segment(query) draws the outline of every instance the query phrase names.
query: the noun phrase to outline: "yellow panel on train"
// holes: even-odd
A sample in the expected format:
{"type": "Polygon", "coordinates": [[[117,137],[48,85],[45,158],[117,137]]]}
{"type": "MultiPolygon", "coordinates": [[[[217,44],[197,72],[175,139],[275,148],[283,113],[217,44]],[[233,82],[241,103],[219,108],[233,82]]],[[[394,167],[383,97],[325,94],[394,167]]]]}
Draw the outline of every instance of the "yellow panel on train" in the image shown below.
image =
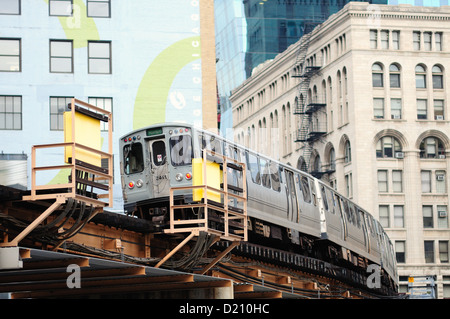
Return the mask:
{"type": "MultiPolygon", "coordinates": [[[[207,161],[206,166],[206,172],[207,176],[206,180],[207,186],[213,187],[219,189],[220,189],[220,186],[222,174],[218,163],[207,161]]],[[[192,160],[193,178],[193,186],[204,185],[203,172],[203,158],[195,158],[192,160]]],[[[207,190],[207,199],[212,200],[217,202],[221,202],[221,194],[211,190],[207,190]]],[[[193,189],[193,201],[200,201],[203,197],[204,193],[203,189],[193,189]]]]}
{"type": "MultiPolygon", "coordinates": [[[[101,150],[101,135],[100,120],[91,117],[75,111],[75,142],[79,144],[99,150],[101,150]]],[[[101,166],[101,155],[77,148],[75,153],[76,159],[96,166],[101,166]]],[[[72,112],[64,112],[64,142],[72,142],[72,112]]],[[[72,147],[65,147],[65,163],[70,163],[69,158],[72,159],[72,147]]]]}

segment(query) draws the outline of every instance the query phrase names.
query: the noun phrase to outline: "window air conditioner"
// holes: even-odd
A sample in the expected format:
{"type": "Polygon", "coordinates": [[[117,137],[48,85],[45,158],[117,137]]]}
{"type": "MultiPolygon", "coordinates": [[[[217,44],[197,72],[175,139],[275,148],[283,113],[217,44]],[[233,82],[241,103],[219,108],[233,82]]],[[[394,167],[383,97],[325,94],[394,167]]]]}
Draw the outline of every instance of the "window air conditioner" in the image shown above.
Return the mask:
{"type": "Polygon", "coordinates": [[[437,175],[436,174],[436,179],[439,181],[444,181],[445,177],[445,175],[441,174],[437,175]]]}
{"type": "Polygon", "coordinates": [[[403,159],[404,157],[404,153],[402,152],[396,152],[395,154],[395,158],[399,159],[403,159]]]}
{"type": "Polygon", "coordinates": [[[447,211],[438,211],[438,216],[439,218],[443,218],[447,217],[447,211]]]}
{"type": "Polygon", "coordinates": [[[437,120],[444,120],[444,116],[440,115],[438,115],[434,118],[437,120]]]}
{"type": "Polygon", "coordinates": [[[446,157],[446,155],[442,154],[440,154],[439,157],[439,159],[445,159],[446,157]]]}

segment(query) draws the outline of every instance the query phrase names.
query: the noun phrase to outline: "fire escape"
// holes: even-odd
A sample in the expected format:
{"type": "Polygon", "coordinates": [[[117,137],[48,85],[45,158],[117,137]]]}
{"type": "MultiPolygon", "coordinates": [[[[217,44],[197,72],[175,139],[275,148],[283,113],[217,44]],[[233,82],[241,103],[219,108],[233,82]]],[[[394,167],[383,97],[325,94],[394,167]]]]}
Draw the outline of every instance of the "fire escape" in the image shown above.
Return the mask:
{"type": "Polygon", "coordinates": [[[297,101],[294,111],[295,115],[299,116],[299,121],[296,121],[300,126],[296,128],[295,137],[295,142],[299,142],[303,143],[302,150],[303,163],[301,169],[314,175],[319,177],[324,173],[318,170],[311,166],[311,157],[314,147],[314,143],[321,139],[326,132],[326,123],[320,115],[319,117],[319,112],[324,112],[327,104],[310,91],[310,84],[313,77],[319,74],[321,67],[314,65],[314,59],[307,59],[308,50],[312,34],[312,29],[318,24],[314,23],[306,24],[305,32],[301,39],[294,68],[298,72],[293,76],[300,79],[298,86],[297,101]]]}

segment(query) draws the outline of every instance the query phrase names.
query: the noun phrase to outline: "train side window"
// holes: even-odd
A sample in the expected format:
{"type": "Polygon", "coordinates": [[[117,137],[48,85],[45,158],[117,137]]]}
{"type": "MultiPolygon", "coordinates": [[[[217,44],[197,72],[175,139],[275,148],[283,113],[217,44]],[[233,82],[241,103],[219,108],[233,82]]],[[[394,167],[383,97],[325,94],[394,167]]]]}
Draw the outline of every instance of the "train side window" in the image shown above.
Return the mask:
{"type": "Polygon", "coordinates": [[[260,176],[259,165],[258,157],[257,157],[254,155],[247,152],[247,165],[250,171],[251,175],[252,181],[257,184],[260,184],[261,180],[260,176]]]}
{"type": "Polygon", "coordinates": [[[336,211],[338,214],[338,215],[342,216],[340,203],[340,199],[338,195],[336,194],[334,194],[334,202],[336,211]]]}
{"type": "Polygon", "coordinates": [[[310,203],[311,203],[311,194],[308,181],[308,178],[304,176],[301,176],[299,183],[301,183],[301,188],[303,196],[305,202],[310,203]]]}
{"type": "Polygon", "coordinates": [[[355,206],[356,213],[357,223],[359,228],[361,228],[362,224],[362,213],[360,209],[356,207],[355,206]]]}
{"type": "Polygon", "coordinates": [[[214,136],[212,136],[207,134],[203,134],[198,136],[200,145],[202,150],[205,149],[221,154],[223,154],[222,143],[222,141],[214,136]]]}
{"type": "Polygon", "coordinates": [[[316,207],[317,203],[317,195],[314,181],[310,180],[311,193],[312,195],[313,203],[316,207]]]}
{"type": "Polygon", "coordinates": [[[276,191],[280,192],[281,188],[279,169],[279,168],[278,164],[271,162],[270,167],[270,173],[272,184],[272,189],[276,191]]]}
{"type": "Polygon", "coordinates": [[[269,161],[263,158],[260,158],[259,160],[260,164],[260,168],[262,179],[262,185],[265,187],[269,188],[271,187],[270,178],[269,161]]]}
{"type": "Polygon", "coordinates": [[[349,208],[347,200],[341,198],[341,203],[342,201],[344,211],[347,221],[351,222],[351,217],[349,208]]]}
{"type": "Polygon", "coordinates": [[[327,192],[327,194],[329,209],[330,213],[334,214],[336,213],[335,209],[336,205],[332,190],[328,188],[326,188],[327,192]]]}
{"type": "Polygon", "coordinates": [[[125,174],[132,174],[141,172],[144,168],[143,152],[142,143],[133,143],[124,146],[123,152],[124,156],[124,168],[125,174]]]}
{"type": "Polygon", "coordinates": [[[329,207],[326,193],[325,188],[323,185],[321,187],[322,199],[324,206],[327,212],[328,210],[329,212],[329,207]]]}
{"type": "Polygon", "coordinates": [[[180,135],[178,136],[172,136],[169,141],[170,148],[171,162],[173,166],[177,166],[188,165],[192,164],[192,139],[190,135],[180,135]]]}

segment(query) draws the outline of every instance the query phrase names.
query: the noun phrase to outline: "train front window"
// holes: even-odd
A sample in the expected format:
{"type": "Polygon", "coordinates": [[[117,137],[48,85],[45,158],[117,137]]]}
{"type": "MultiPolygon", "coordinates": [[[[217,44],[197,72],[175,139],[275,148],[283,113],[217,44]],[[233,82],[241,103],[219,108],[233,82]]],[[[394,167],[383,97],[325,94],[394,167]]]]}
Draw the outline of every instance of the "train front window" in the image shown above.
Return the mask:
{"type": "Polygon", "coordinates": [[[178,136],[172,136],[169,141],[170,148],[171,162],[173,166],[192,165],[192,159],[193,155],[192,150],[192,140],[190,135],[180,135],[178,136]]]}
{"type": "Polygon", "coordinates": [[[165,145],[164,141],[156,141],[152,143],[152,150],[153,164],[156,166],[160,166],[166,163],[166,152],[165,145]]]}
{"type": "Polygon", "coordinates": [[[124,156],[124,168],[125,174],[132,174],[141,172],[144,168],[143,151],[141,143],[135,143],[129,144],[124,146],[123,152],[124,156]]]}

